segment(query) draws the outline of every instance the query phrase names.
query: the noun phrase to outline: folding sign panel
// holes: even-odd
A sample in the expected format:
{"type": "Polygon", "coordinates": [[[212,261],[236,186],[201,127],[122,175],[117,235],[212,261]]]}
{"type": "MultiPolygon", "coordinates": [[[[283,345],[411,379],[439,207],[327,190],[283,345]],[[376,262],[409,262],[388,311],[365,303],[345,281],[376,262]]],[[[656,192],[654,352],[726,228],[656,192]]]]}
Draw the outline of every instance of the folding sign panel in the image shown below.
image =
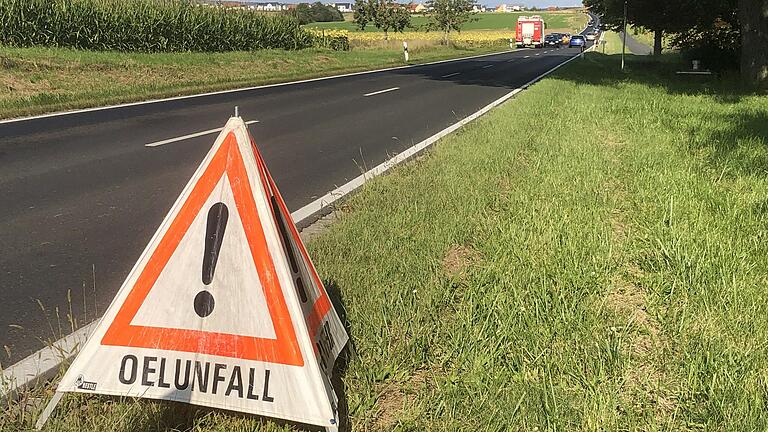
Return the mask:
{"type": "Polygon", "coordinates": [[[333,365],[348,338],[300,238],[286,206],[243,121],[238,117],[230,119],[122,286],[103,318],[61,381],[58,391],[92,393],[171,400],[280,418],[334,428],[337,422],[336,397],[329,381],[333,365]]]}

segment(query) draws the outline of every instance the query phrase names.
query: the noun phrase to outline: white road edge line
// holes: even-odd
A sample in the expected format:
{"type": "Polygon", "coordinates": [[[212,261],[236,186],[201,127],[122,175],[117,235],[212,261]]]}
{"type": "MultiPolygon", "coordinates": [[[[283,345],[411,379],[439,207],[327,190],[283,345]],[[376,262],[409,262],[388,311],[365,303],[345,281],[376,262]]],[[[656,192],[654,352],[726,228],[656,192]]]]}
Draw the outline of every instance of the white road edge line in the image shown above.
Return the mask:
{"type": "MultiPolygon", "coordinates": [[[[219,132],[224,128],[217,128],[181,136],[164,140],[154,142],[143,145],[146,147],[155,147],[175,142],[197,137],[215,133],[219,132]]],[[[246,125],[254,124],[260,122],[257,120],[246,121],[246,125]]]]}
{"type": "Polygon", "coordinates": [[[554,67],[518,88],[513,90],[467,117],[396,155],[386,161],[317,199],[292,213],[292,219],[298,223],[320,212],[361,186],[368,180],[384,173],[393,167],[417,154],[438,140],[483,115],[495,107],[506,101],[552,72],[581,56],[576,55],[554,67]]]}
{"type": "MultiPolygon", "coordinates": [[[[301,80],[247,87],[211,92],[165,98],[155,99],[104,106],[57,112],[39,115],[0,120],[0,125],[10,123],[82,113],[90,112],[157,103],[223,94],[243,92],[260,89],[300,84],[346,77],[384,72],[403,69],[414,68],[446,63],[455,62],[498,55],[513,53],[515,50],[506,50],[491,53],[436,61],[411,65],[400,66],[328,76],[301,80]]],[[[516,49],[516,51],[528,50],[528,48],[516,49]]]]}
{"type": "Polygon", "coordinates": [[[494,66],[494,64],[490,64],[488,65],[482,66],[482,69],[489,68],[494,66]]]}
{"type": "Polygon", "coordinates": [[[380,94],[398,90],[401,88],[399,87],[394,87],[392,88],[386,89],[373,92],[367,93],[362,96],[367,97],[380,94]]]}
{"type": "Polygon", "coordinates": [[[453,73],[441,76],[441,78],[446,78],[454,76],[461,74],[461,72],[457,72],[453,73]]]}
{"type": "MultiPolygon", "coordinates": [[[[0,403],[9,398],[15,398],[22,391],[40,382],[53,378],[58,372],[62,362],[75,356],[101,318],[70,334],[3,370],[0,380],[0,403]]],[[[297,224],[320,212],[363,185],[365,181],[382,174],[425,149],[440,139],[481,116],[554,71],[581,56],[575,55],[520,87],[513,90],[474,113],[406,150],[301,208],[290,214],[297,224]]]]}

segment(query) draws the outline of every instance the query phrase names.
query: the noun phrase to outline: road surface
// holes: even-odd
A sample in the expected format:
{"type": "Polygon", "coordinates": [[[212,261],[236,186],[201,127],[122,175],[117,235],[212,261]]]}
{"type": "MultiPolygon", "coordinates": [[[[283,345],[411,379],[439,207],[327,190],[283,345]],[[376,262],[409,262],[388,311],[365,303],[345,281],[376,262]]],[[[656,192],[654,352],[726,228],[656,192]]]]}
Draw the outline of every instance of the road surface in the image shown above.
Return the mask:
{"type": "Polygon", "coordinates": [[[215,139],[215,132],[199,136],[194,134],[222,127],[238,106],[265,158],[292,212],[398,152],[432,135],[577,54],[576,48],[520,50],[479,58],[309,82],[34,119],[0,124],[0,286],[3,300],[0,304],[0,343],[9,354],[0,355],[0,363],[7,366],[72,331],[67,317],[71,310],[79,327],[98,317],[109,304],[141,252],[215,139]]]}

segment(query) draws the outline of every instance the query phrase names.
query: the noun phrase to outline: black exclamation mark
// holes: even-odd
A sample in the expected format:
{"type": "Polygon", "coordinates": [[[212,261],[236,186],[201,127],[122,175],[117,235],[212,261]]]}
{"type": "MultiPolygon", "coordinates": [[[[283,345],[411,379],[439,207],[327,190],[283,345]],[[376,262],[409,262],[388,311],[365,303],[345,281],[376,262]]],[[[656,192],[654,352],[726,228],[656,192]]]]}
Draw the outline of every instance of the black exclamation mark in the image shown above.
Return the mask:
{"type": "MultiPolygon", "coordinates": [[[[207,286],[211,284],[214,274],[228,218],[228,207],[223,203],[219,202],[211,206],[208,213],[202,269],[202,282],[207,286]]],[[[208,291],[202,290],[195,296],[194,303],[195,312],[201,317],[205,317],[211,314],[215,303],[212,294],[208,291]]]]}

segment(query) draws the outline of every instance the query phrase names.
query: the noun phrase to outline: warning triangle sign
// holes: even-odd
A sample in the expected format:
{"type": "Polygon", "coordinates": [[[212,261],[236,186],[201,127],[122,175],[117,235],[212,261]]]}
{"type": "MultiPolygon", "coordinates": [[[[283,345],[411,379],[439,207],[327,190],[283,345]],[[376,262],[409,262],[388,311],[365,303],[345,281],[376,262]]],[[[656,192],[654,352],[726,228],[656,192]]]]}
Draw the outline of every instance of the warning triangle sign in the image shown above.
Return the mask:
{"type": "Polygon", "coordinates": [[[61,381],[58,391],[94,393],[171,400],[281,418],[332,428],[337,424],[336,399],[330,380],[334,362],[349,338],[309,257],[284,202],[242,119],[231,118],[118,292],[101,321],[61,381]]]}

